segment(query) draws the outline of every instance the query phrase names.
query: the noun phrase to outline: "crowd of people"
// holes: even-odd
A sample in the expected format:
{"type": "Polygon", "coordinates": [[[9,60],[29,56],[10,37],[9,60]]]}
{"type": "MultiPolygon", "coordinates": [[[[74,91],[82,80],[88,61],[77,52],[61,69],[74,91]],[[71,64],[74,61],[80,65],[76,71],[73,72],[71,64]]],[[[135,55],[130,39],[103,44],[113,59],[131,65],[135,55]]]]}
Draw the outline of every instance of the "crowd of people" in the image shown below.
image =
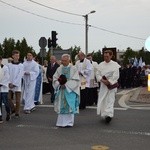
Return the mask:
{"type": "Polygon", "coordinates": [[[144,67],[138,66],[134,66],[131,64],[127,64],[126,66],[122,65],[121,64],[120,73],[119,84],[119,88],[123,89],[126,88],[133,88],[141,86],[145,87],[146,85],[147,87],[147,82],[148,78],[147,77],[149,73],[150,75],[150,67],[148,65],[142,66],[144,67]]]}
{"type": "Polygon", "coordinates": [[[2,63],[2,57],[0,57],[0,66],[1,64],[0,71],[0,123],[4,122],[3,121],[3,117],[2,112],[3,114],[2,107],[2,103],[4,103],[6,112],[6,121],[8,121],[11,119],[11,115],[14,114],[16,118],[20,118],[20,108],[21,102],[23,99],[24,105],[24,113],[28,114],[35,109],[35,103],[37,99],[36,98],[41,93],[36,93],[39,87],[36,85],[39,73],[39,67],[38,63],[33,60],[33,56],[31,52],[27,54],[27,58],[23,63],[19,62],[20,56],[20,52],[17,50],[13,50],[12,53],[12,59],[8,64],[4,65],[2,63]]]}
{"type": "Polygon", "coordinates": [[[72,65],[70,55],[64,53],[61,58],[61,63],[58,62],[55,56],[51,56],[49,62],[45,60],[43,66],[40,65],[38,60],[34,58],[31,52],[27,53],[26,60],[22,63],[19,62],[20,54],[21,53],[17,50],[12,51],[12,60],[8,64],[4,65],[2,63],[2,57],[0,57],[0,123],[2,123],[4,118],[3,115],[4,111],[2,111],[2,104],[3,102],[5,107],[6,113],[6,121],[10,120],[13,114],[16,118],[20,118],[20,104],[24,103],[23,104],[23,111],[25,114],[29,114],[34,111],[37,105],[43,103],[42,99],[42,95],[51,92],[50,101],[54,106],[54,111],[58,114],[57,119],[56,126],[61,127],[72,127],[74,124],[74,115],[80,112],[78,111],[81,110],[86,109],[86,106],[97,105],[97,115],[100,115],[102,119],[104,119],[105,123],[110,123],[110,122],[114,116],[114,108],[115,96],[118,87],[123,88],[137,87],[145,83],[142,80],[146,73],[150,73],[148,68],[139,68],[131,67],[130,64],[125,67],[120,65],[116,62],[112,60],[113,54],[112,50],[106,50],[104,53],[104,61],[99,64],[92,60],[92,54],[88,54],[87,57],[81,50],[77,55],[75,65],[72,65]]]}

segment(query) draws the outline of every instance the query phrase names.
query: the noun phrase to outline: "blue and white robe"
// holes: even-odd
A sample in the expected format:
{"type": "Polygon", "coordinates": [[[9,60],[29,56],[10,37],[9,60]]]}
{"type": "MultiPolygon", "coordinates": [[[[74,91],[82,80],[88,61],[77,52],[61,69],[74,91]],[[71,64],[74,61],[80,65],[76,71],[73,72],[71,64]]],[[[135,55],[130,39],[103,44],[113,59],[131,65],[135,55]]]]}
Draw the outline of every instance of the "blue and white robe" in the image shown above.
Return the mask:
{"type": "Polygon", "coordinates": [[[55,91],[55,92],[54,110],[58,113],[58,116],[56,126],[73,126],[74,122],[74,114],[79,113],[79,108],[78,110],[79,104],[79,95],[80,91],[79,87],[80,85],[80,81],[77,69],[73,66],[71,64],[67,66],[65,66],[61,65],[56,71],[53,77],[53,84],[55,91]],[[65,75],[67,79],[67,81],[65,85],[65,88],[61,88],[60,83],[59,85],[58,79],[61,74],[65,75]]]}
{"type": "Polygon", "coordinates": [[[34,102],[42,104],[42,91],[43,77],[43,69],[41,65],[39,65],[39,74],[37,78],[36,79],[35,93],[34,98],[34,102]]]}

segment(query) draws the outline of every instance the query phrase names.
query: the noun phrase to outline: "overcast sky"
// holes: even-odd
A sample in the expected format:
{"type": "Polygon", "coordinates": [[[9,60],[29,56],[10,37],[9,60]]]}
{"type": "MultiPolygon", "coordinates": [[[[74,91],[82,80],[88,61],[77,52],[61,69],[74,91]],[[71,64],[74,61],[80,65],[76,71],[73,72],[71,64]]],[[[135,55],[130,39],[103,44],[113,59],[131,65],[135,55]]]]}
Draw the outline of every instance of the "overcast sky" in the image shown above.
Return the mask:
{"type": "Polygon", "coordinates": [[[51,36],[51,31],[57,31],[58,35],[57,36],[58,40],[57,42],[63,49],[67,49],[75,45],[81,47],[82,51],[85,51],[85,19],[81,16],[88,13],[93,10],[97,12],[88,15],[89,17],[88,23],[90,24],[88,35],[89,35],[88,46],[88,51],[91,52],[94,50],[96,51],[103,48],[104,46],[109,47],[116,47],[121,50],[126,49],[128,46],[135,50],[141,49],[144,45],[146,38],[150,36],[150,0],[34,0],[34,1],[49,7],[75,14],[80,14],[78,15],[72,15],[44,7],[36,4],[28,0],[0,0],[0,43],[3,43],[4,37],[8,38],[13,37],[16,41],[23,39],[24,36],[28,43],[28,45],[33,47],[38,53],[40,49],[38,42],[41,36],[47,38],[51,36]],[[119,33],[128,36],[123,36],[114,33],[119,33]],[[3,3],[1,3],[6,1],[7,5],[3,3]],[[50,19],[55,19],[59,21],[56,21],[50,19]],[[128,37],[132,36],[136,38],[128,37]],[[30,13],[24,12],[26,11],[30,13]],[[37,17],[42,16],[44,17],[37,17]],[[67,22],[69,23],[62,23],[67,22]]]}

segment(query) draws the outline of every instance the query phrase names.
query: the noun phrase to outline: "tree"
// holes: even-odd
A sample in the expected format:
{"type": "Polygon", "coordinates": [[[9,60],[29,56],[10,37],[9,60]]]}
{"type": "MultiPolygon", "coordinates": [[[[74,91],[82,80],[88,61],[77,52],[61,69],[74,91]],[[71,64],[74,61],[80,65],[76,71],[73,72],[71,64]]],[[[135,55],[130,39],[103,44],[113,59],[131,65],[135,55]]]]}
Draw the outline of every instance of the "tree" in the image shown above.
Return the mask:
{"type": "Polygon", "coordinates": [[[93,51],[93,60],[97,62],[98,64],[103,61],[102,55],[100,50],[98,50],[98,51],[94,53],[93,51]]]}
{"type": "Polygon", "coordinates": [[[3,56],[3,51],[1,43],[0,45],[0,56],[4,57],[3,56]]]}
{"type": "Polygon", "coordinates": [[[68,50],[71,50],[71,59],[73,64],[75,64],[75,58],[77,54],[78,54],[81,49],[80,47],[74,46],[74,48],[72,47],[68,50]]]}
{"type": "Polygon", "coordinates": [[[0,54],[1,54],[3,58],[7,58],[12,56],[12,51],[15,50],[15,49],[20,51],[20,59],[22,62],[25,56],[26,56],[28,52],[32,52],[35,56],[36,54],[32,47],[29,47],[27,43],[25,38],[22,39],[20,43],[20,39],[19,41],[18,39],[16,43],[15,40],[12,38],[8,38],[10,39],[5,38],[2,44],[0,44],[0,54]]]}
{"type": "Polygon", "coordinates": [[[143,61],[145,61],[145,64],[150,64],[150,52],[149,51],[145,51],[145,56],[143,57],[143,61]]]}
{"type": "Polygon", "coordinates": [[[138,58],[142,57],[142,59],[146,64],[150,64],[150,52],[146,51],[143,46],[141,50],[139,50],[138,54],[138,58]]]}
{"type": "Polygon", "coordinates": [[[123,58],[123,63],[126,64],[130,63],[129,62],[129,60],[131,60],[133,58],[137,57],[138,53],[134,51],[133,51],[129,46],[123,56],[124,60],[123,58]]]}
{"type": "Polygon", "coordinates": [[[8,38],[10,39],[5,38],[2,45],[3,55],[4,59],[5,58],[11,57],[12,50],[14,49],[15,44],[15,40],[12,38],[8,38]]]}
{"type": "Polygon", "coordinates": [[[57,45],[55,49],[62,50],[63,50],[61,46],[57,45]]]}
{"type": "Polygon", "coordinates": [[[32,52],[35,57],[36,55],[36,54],[32,47],[29,47],[25,38],[24,37],[20,43],[20,50],[19,48],[20,54],[20,59],[23,60],[25,56],[26,56],[28,52],[32,52]]]}

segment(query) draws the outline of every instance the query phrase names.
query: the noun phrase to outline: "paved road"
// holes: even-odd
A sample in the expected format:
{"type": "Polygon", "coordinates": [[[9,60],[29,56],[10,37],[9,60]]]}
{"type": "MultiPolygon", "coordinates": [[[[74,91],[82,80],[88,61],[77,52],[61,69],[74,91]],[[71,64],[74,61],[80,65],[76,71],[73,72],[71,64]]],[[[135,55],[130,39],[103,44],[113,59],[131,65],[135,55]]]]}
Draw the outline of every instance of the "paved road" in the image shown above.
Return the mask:
{"type": "Polygon", "coordinates": [[[59,128],[55,127],[56,118],[57,116],[54,112],[52,107],[49,102],[49,95],[45,95],[44,98],[45,105],[41,105],[37,107],[36,111],[31,114],[27,115],[22,113],[20,119],[11,118],[11,121],[0,124],[0,150],[91,150],[93,145],[94,146],[100,145],[109,147],[109,150],[150,150],[150,111],[142,109],[135,109],[123,108],[119,106],[117,102],[121,97],[121,95],[117,95],[117,100],[115,106],[115,116],[112,121],[111,124],[107,125],[96,115],[96,111],[95,107],[91,107],[84,110],[80,111],[80,114],[76,116],[75,121],[75,126],[72,128],[59,128]]]}

